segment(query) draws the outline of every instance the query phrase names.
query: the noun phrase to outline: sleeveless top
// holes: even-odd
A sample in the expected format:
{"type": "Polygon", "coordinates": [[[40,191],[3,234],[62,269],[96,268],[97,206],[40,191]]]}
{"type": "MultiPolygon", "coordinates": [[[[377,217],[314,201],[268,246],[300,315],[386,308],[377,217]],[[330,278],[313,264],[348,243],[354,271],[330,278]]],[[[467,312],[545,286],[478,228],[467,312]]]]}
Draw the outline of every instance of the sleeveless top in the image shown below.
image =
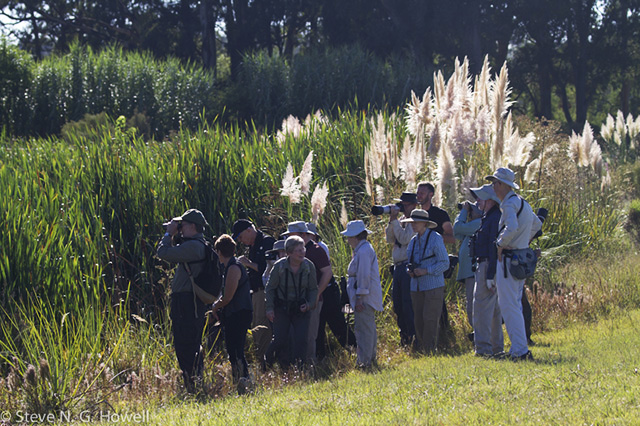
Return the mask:
{"type": "Polygon", "coordinates": [[[223,294],[224,294],[226,283],[226,279],[229,268],[233,265],[237,265],[241,271],[241,275],[234,295],[230,302],[223,308],[224,314],[225,316],[229,316],[234,313],[244,310],[252,311],[252,301],[250,291],[250,284],[248,274],[246,269],[243,265],[238,263],[236,258],[234,257],[229,260],[224,272],[223,294]]]}

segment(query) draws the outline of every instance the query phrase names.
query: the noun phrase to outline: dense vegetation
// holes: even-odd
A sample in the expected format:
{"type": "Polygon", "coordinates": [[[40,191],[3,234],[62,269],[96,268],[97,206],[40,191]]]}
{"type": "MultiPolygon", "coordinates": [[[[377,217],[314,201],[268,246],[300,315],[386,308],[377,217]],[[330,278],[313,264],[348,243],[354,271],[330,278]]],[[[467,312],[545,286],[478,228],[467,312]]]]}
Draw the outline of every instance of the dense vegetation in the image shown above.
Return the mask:
{"type": "MultiPolygon", "coordinates": [[[[399,60],[416,64],[422,69],[442,69],[453,63],[454,58],[468,57],[473,74],[479,73],[486,54],[495,68],[507,61],[514,75],[513,86],[519,102],[518,109],[539,118],[561,120],[575,130],[581,129],[586,121],[601,123],[608,112],[620,109],[625,114],[638,114],[640,105],[637,64],[639,59],[640,9],[635,1],[603,0],[530,1],[518,0],[356,0],[345,2],[337,0],[298,1],[280,0],[253,1],[249,0],[183,0],[177,1],[133,0],[114,2],[55,0],[11,1],[1,3],[0,30],[37,59],[66,53],[74,41],[97,50],[114,43],[131,52],[148,51],[155,58],[177,57],[184,63],[199,64],[211,72],[226,90],[245,71],[246,56],[259,52],[279,64],[274,71],[301,56],[316,55],[326,48],[341,50],[359,46],[373,61],[395,63],[399,60]]],[[[408,75],[398,74],[398,81],[407,81],[408,75]]],[[[285,114],[302,115],[298,110],[289,110],[285,114]]],[[[395,91],[390,97],[405,95],[395,91]]]]}
{"type": "MultiPolygon", "coordinates": [[[[590,126],[569,137],[556,122],[511,116],[507,67],[494,74],[487,63],[472,85],[468,63],[456,61],[449,79],[437,73],[432,87],[421,96],[412,96],[407,109],[340,109],[309,116],[304,121],[290,116],[276,133],[250,122],[231,124],[199,115],[195,129],[185,126],[161,139],[148,138],[122,116],[116,119],[94,117],[65,127],[60,137],[15,138],[5,131],[0,137],[0,183],[4,190],[0,205],[0,277],[2,300],[0,354],[4,379],[0,399],[7,408],[46,412],[97,406],[119,389],[124,399],[135,388],[135,398],[164,397],[178,388],[164,304],[170,269],[154,258],[154,246],[162,231],[160,223],[192,206],[202,210],[212,225],[211,233],[228,232],[235,218],[248,217],[272,234],[279,234],[289,220],[310,219],[317,208],[312,189],[327,183],[326,205],[318,213],[319,230],[331,248],[335,275],[344,274],[351,253],[339,234],[345,218],[364,218],[377,235],[372,239],[380,260],[386,295],[390,286],[390,249],[382,238],[385,218],[368,217],[372,202],[385,203],[419,179],[433,180],[438,188],[438,201],[453,215],[468,186],[477,184],[498,164],[510,164],[516,171],[523,192],[534,207],[544,206],[550,211],[540,243],[545,255],[534,284],[534,302],[537,318],[547,318],[559,305],[568,312],[588,317],[589,308],[606,309],[636,303],[638,295],[623,285],[609,292],[595,284],[580,290],[581,298],[558,274],[558,267],[597,250],[611,252],[611,237],[619,236],[624,218],[625,196],[632,191],[638,131],[633,116],[616,121],[602,136],[603,152],[590,126]],[[302,176],[289,180],[307,167],[311,169],[302,188],[302,176]]],[[[94,85],[117,100],[122,76],[136,76],[138,72],[162,81],[165,63],[144,62],[141,55],[121,55],[117,48],[96,54],[78,48],[66,60],[77,68],[60,66],[60,81],[72,81],[73,68],[86,78],[95,70],[111,69],[114,77],[105,88],[95,79],[94,85]],[[117,67],[99,68],[112,61],[117,67]]],[[[459,291],[452,281],[447,292],[457,339],[449,350],[453,353],[466,349],[464,337],[469,326],[458,311],[459,291]]],[[[222,354],[213,350],[207,372],[211,395],[225,394],[222,354]]],[[[382,352],[397,354],[388,296],[386,309],[380,319],[382,352]]],[[[68,85],[66,90],[79,94],[65,100],[91,99],[93,85],[68,85]]],[[[28,76],[33,69],[57,69],[62,58],[16,68],[28,76]]],[[[342,354],[326,375],[350,368],[348,355],[342,354]]],[[[156,99],[164,83],[153,81],[149,102],[156,99]]],[[[24,55],[5,47],[12,57],[29,62],[24,55]]],[[[193,85],[206,84],[196,71],[193,85]]],[[[88,109],[92,103],[79,102],[75,107],[88,109]]],[[[184,117],[194,117],[198,109],[191,109],[184,117]]],[[[181,103],[194,92],[184,91],[181,103]]],[[[552,322],[537,323],[539,331],[552,322]]],[[[388,87],[397,87],[389,76],[388,87]]],[[[277,103],[266,103],[265,112],[277,103]]]]}

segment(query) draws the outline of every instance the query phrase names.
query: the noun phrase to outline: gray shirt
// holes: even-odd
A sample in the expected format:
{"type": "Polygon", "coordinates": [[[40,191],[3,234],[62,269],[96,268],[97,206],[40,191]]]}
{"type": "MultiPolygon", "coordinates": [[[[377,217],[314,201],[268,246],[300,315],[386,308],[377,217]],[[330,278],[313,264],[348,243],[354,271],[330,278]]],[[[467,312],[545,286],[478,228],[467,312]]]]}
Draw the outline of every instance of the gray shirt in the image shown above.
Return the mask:
{"type": "Polygon", "coordinates": [[[204,264],[203,262],[197,262],[205,259],[205,247],[203,243],[197,240],[204,240],[204,235],[201,232],[192,238],[184,240],[180,245],[173,245],[171,235],[164,235],[157,248],[157,256],[161,259],[173,263],[179,263],[173,278],[171,289],[171,293],[192,292],[192,284],[188,274],[184,266],[184,262],[196,262],[189,265],[193,276],[196,277],[200,272],[204,264]]]}

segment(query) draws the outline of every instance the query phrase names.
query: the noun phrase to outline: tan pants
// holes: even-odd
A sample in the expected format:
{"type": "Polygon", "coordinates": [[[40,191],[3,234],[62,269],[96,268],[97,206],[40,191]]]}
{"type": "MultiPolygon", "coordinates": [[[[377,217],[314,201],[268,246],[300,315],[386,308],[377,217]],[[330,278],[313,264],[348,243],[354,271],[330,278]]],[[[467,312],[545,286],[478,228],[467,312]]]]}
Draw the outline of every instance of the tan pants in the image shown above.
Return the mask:
{"type": "Polygon", "coordinates": [[[438,329],[439,319],[441,315],[444,296],[444,287],[440,287],[435,289],[423,291],[412,291],[411,295],[414,317],[418,350],[428,353],[433,351],[437,348],[438,329]]]}
{"type": "Polygon", "coordinates": [[[272,334],[271,325],[266,316],[266,302],[264,288],[252,294],[253,315],[252,322],[252,330],[261,325],[261,327],[257,330],[252,331],[252,335],[255,347],[256,347],[256,354],[258,361],[262,360],[272,339],[272,334]]]}

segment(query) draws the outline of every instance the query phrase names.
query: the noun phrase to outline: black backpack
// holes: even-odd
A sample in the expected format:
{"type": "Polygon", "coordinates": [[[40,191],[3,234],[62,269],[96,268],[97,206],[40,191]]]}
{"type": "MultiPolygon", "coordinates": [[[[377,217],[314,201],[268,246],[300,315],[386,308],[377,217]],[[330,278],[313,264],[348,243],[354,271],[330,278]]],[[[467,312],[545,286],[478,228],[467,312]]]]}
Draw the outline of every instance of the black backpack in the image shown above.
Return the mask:
{"type": "Polygon", "coordinates": [[[203,260],[186,263],[184,264],[193,284],[193,290],[203,303],[207,304],[211,304],[219,297],[222,286],[222,275],[220,269],[220,264],[219,259],[213,247],[213,242],[206,239],[196,239],[205,245],[205,257],[203,260]],[[204,263],[199,274],[194,277],[191,273],[190,265],[196,263],[204,263]]]}

